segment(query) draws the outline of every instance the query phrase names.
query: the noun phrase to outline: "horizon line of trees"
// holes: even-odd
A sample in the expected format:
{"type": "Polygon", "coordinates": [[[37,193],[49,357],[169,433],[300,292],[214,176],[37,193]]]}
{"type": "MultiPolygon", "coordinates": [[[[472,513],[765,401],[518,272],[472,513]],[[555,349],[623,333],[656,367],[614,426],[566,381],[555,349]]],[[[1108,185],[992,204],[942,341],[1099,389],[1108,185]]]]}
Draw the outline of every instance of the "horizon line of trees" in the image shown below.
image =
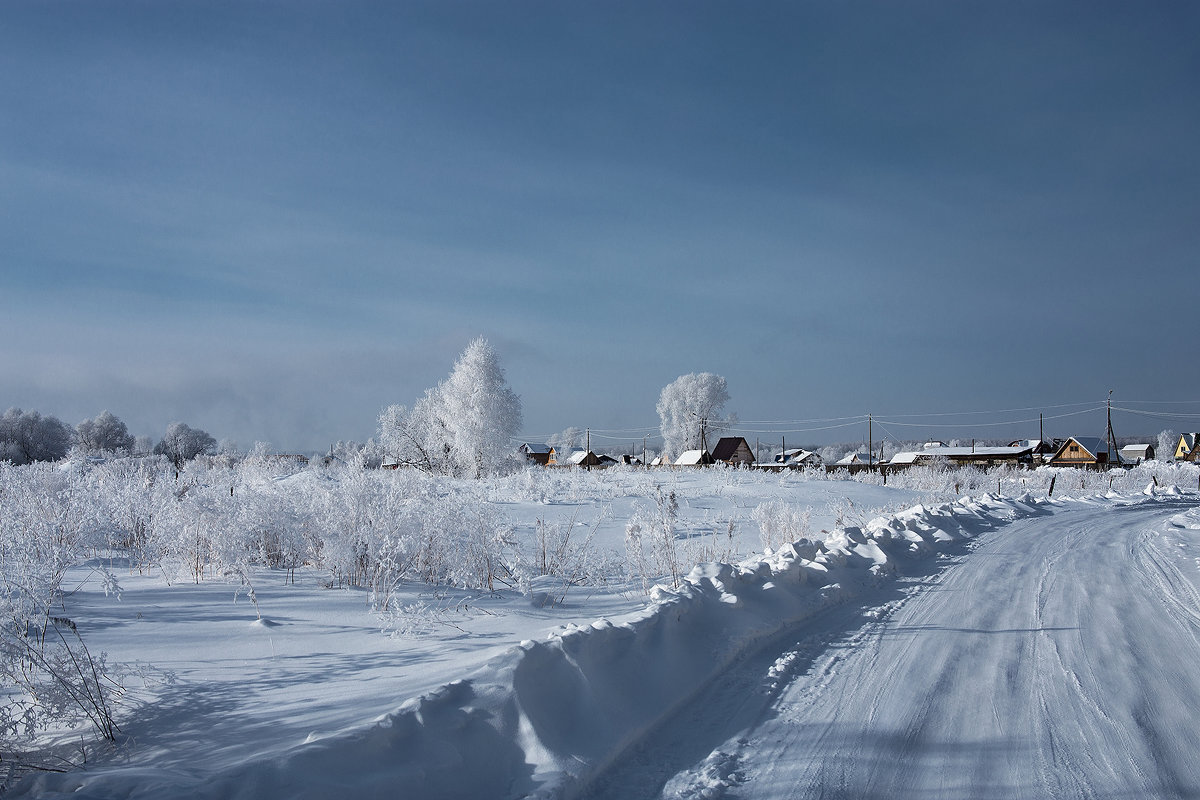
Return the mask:
{"type": "MultiPolygon", "coordinates": [[[[515,449],[523,412],[520,398],[508,385],[496,351],[483,336],[472,340],[456,361],[448,378],[425,392],[412,406],[390,405],[383,409],[378,421],[379,440],[340,442],[330,448],[328,456],[374,468],[388,462],[434,474],[478,478],[513,470],[523,461],[515,449]]],[[[74,450],[82,454],[163,455],[178,469],[188,461],[203,455],[237,456],[237,445],[227,440],[218,443],[208,432],[173,421],[157,444],[149,436],[131,436],[124,422],[106,410],[72,428],[56,417],[10,407],[0,419],[0,460],[19,464],[61,460],[74,450]]],[[[718,437],[738,424],[737,414],[723,411],[730,397],[725,377],[707,372],[683,374],[663,388],[655,408],[660,418],[661,450],[655,454],[672,460],[688,450],[712,449],[718,437]]],[[[793,443],[832,463],[853,452],[866,452],[866,442],[845,442],[823,445],[793,443]]],[[[906,449],[919,449],[923,442],[881,439],[871,445],[882,460],[906,449]]],[[[574,425],[549,438],[545,444],[570,449],[577,447],[585,432],[574,425]]],[[[1158,433],[1155,443],[1158,453],[1173,453],[1180,436],[1171,429],[1158,433]]],[[[621,446],[589,449],[614,455],[637,455],[637,442],[627,441],[621,446]]],[[[951,439],[950,445],[966,446],[969,442],[985,446],[1008,444],[1004,439],[951,439]]],[[[776,441],[755,441],[755,447],[775,453],[776,441]]],[[[1119,437],[1118,445],[1145,441],[1138,437],[1119,437]]],[[[779,450],[787,446],[786,438],[780,433],[779,450]]]]}
{"type": "Polygon", "coordinates": [[[73,428],[53,415],[43,415],[36,410],[26,411],[14,406],[0,415],[0,460],[22,465],[43,461],[60,461],[74,451],[83,455],[103,454],[122,455],[164,455],[178,469],[186,462],[200,455],[215,455],[218,451],[218,443],[209,433],[177,421],[170,424],[157,444],[148,436],[133,436],[125,423],[106,409],[93,418],[83,420],[73,428]]]}

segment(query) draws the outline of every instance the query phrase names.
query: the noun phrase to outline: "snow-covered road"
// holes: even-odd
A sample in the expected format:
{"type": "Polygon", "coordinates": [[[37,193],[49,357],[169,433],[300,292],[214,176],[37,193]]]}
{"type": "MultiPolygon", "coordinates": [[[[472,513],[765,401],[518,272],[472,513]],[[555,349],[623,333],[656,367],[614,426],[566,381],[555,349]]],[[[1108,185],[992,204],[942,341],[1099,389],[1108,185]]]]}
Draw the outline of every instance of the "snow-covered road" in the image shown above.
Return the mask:
{"type": "Polygon", "coordinates": [[[850,618],[862,608],[833,609],[818,635],[771,649],[743,663],[586,791],[594,797],[901,798],[1200,797],[1200,600],[1200,518],[1193,503],[1116,506],[1105,503],[1064,509],[1051,515],[1020,520],[988,533],[950,568],[893,592],[876,619],[863,627],[850,618]]]}

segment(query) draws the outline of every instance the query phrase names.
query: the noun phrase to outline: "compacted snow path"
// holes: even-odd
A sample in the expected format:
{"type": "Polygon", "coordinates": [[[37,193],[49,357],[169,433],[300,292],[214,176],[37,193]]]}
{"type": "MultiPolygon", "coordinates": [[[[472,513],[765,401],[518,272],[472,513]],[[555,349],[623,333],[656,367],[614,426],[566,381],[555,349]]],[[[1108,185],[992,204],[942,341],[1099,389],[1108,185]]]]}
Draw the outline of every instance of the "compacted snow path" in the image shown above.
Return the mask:
{"type": "Polygon", "coordinates": [[[853,608],[832,609],[822,626],[805,626],[807,640],[764,651],[738,668],[585,791],[591,797],[940,798],[1200,797],[1200,729],[1193,717],[1200,704],[1200,533],[1194,504],[1101,504],[1063,509],[1052,515],[1019,520],[989,533],[952,567],[931,578],[901,584],[866,627],[852,621],[853,608]],[[727,738],[714,748],[713,730],[727,738]]]}

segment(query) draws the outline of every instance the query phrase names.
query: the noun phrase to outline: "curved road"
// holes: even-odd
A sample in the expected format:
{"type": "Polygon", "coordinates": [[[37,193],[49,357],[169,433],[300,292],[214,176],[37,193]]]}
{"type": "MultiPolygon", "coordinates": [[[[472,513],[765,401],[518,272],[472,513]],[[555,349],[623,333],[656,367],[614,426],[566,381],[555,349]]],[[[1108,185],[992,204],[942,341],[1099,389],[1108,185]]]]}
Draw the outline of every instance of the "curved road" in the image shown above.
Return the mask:
{"type": "MultiPolygon", "coordinates": [[[[1200,797],[1200,516],[1194,501],[1119,506],[1106,503],[1070,505],[1051,515],[1018,521],[985,534],[957,563],[888,604],[878,618],[838,638],[775,651],[764,663],[749,662],[667,726],[648,747],[641,796],[701,798],[1174,798],[1200,797]],[[768,689],[748,701],[748,674],[755,670],[768,689]],[[654,763],[672,763],[673,776],[652,775],[654,763]],[[690,750],[683,770],[678,754],[690,750]]],[[[636,766],[593,786],[594,796],[635,796],[636,766]]]]}

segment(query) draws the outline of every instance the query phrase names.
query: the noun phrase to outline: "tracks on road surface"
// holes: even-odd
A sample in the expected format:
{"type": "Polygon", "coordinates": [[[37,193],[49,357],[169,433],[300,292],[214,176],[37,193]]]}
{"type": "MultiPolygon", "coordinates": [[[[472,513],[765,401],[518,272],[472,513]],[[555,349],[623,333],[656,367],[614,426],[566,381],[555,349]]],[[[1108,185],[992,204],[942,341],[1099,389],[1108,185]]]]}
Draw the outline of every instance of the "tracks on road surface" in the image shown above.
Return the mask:
{"type": "Polygon", "coordinates": [[[576,794],[585,798],[886,798],[972,797],[977,798],[1200,797],[1200,733],[1192,718],[1200,699],[1200,533],[1173,529],[1164,521],[1195,501],[1125,505],[1107,503],[1071,505],[1050,516],[1018,520],[954,550],[938,565],[909,564],[924,570],[808,621],[790,638],[782,636],[736,665],[576,794]]]}

